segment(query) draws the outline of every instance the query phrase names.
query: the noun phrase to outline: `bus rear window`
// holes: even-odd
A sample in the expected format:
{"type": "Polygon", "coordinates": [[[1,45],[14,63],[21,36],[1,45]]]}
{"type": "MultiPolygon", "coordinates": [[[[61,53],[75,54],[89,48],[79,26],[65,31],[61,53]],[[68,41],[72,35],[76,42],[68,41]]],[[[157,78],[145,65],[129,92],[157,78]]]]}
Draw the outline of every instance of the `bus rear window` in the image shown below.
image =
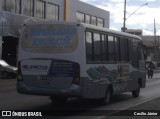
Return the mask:
{"type": "Polygon", "coordinates": [[[43,25],[39,24],[36,24],[27,26],[26,27],[23,31],[21,38],[21,44],[23,49],[27,51],[33,52],[46,53],[59,53],[70,52],[74,51],[77,47],[78,43],[78,38],[77,29],[76,25],[72,25],[56,24],[45,24],[43,25]]]}

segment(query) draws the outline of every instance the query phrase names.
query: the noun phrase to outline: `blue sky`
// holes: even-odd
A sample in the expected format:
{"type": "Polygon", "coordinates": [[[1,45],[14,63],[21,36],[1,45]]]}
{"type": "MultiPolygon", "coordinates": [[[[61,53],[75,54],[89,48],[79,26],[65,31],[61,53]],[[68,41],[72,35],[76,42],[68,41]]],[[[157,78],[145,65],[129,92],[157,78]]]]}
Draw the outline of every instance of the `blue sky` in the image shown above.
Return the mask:
{"type": "MultiPolygon", "coordinates": [[[[127,5],[126,9],[127,13],[126,14],[126,18],[128,18],[126,21],[126,27],[130,29],[142,29],[144,35],[153,35],[154,33],[154,20],[155,18],[156,28],[156,34],[159,35],[160,35],[160,0],[127,0],[127,5]],[[135,11],[136,11],[132,16],[131,14],[135,11]],[[148,3],[148,5],[144,5],[146,3],[148,3]],[[143,5],[142,7],[139,6],[143,5]]],[[[112,29],[120,31],[122,26],[123,26],[124,8],[124,0],[80,0],[82,1],[108,11],[110,12],[110,29],[112,29]]]]}

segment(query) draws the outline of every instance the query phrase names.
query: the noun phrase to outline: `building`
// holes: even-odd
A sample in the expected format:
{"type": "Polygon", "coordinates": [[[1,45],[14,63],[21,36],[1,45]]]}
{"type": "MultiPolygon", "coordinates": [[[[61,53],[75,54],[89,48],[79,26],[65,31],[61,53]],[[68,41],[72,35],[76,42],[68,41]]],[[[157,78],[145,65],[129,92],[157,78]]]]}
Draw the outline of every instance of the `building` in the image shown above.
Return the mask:
{"type": "Polygon", "coordinates": [[[160,62],[160,36],[146,36],[142,35],[143,33],[144,32],[140,29],[126,29],[126,30],[125,32],[136,35],[139,35],[142,39],[146,54],[146,58],[148,58],[145,60],[151,61],[151,60],[153,61],[160,62]]]}
{"type": "Polygon", "coordinates": [[[141,36],[143,43],[144,47],[145,45],[146,56],[147,54],[147,59],[145,60],[152,60],[158,62],[160,62],[160,48],[159,50],[160,46],[160,36],[141,36]]]}
{"type": "Polygon", "coordinates": [[[19,36],[21,25],[31,20],[38,21],[45,21],[43,20],[52,21],[62,21],[81,22],[91,24],[98,26],[109,28],[109,12],[93,6],[82,2],[78,0],[0,0],[0,57],[5,60],[10,64],[12,65],[16,65],[17,49],[16,51],[18,44],[19,36]]]}
{"type": "Polygon", "coordinates": [[[125,32],[136,35],[142,36],[143,31],[140,29],[126,29],[125,32]]]}

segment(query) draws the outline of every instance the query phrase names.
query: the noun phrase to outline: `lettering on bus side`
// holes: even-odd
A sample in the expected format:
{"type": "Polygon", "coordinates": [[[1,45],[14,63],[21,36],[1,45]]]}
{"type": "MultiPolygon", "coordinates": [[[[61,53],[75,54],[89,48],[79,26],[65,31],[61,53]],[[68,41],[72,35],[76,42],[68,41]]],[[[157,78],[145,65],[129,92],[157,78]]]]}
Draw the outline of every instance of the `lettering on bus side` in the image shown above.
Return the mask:
{"type": "Polygon", "coordinates": [[[118,66],[118,78],[116,79],[128,79],[129,77],[129,64],[118,64],[117,68],[118,66]]]}

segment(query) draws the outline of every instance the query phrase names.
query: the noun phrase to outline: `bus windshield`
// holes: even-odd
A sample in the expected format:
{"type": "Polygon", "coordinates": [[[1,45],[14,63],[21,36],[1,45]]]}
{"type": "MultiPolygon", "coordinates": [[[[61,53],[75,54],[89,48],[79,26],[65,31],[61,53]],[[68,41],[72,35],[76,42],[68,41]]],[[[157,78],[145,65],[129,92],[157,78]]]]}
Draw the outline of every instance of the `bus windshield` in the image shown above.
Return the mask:
{"type": "Polygon", "coordinates": [[[27,51],[33,52],[46,53],[58,53],[71,52],[75,50],[78,44],[78,40],[77,29],[76,25],[66,25],[46,24],[42,25],[36,24],[32,25],[27,25],[23,31],[21,38],[21,44],[23,49],[27,51]]]}

